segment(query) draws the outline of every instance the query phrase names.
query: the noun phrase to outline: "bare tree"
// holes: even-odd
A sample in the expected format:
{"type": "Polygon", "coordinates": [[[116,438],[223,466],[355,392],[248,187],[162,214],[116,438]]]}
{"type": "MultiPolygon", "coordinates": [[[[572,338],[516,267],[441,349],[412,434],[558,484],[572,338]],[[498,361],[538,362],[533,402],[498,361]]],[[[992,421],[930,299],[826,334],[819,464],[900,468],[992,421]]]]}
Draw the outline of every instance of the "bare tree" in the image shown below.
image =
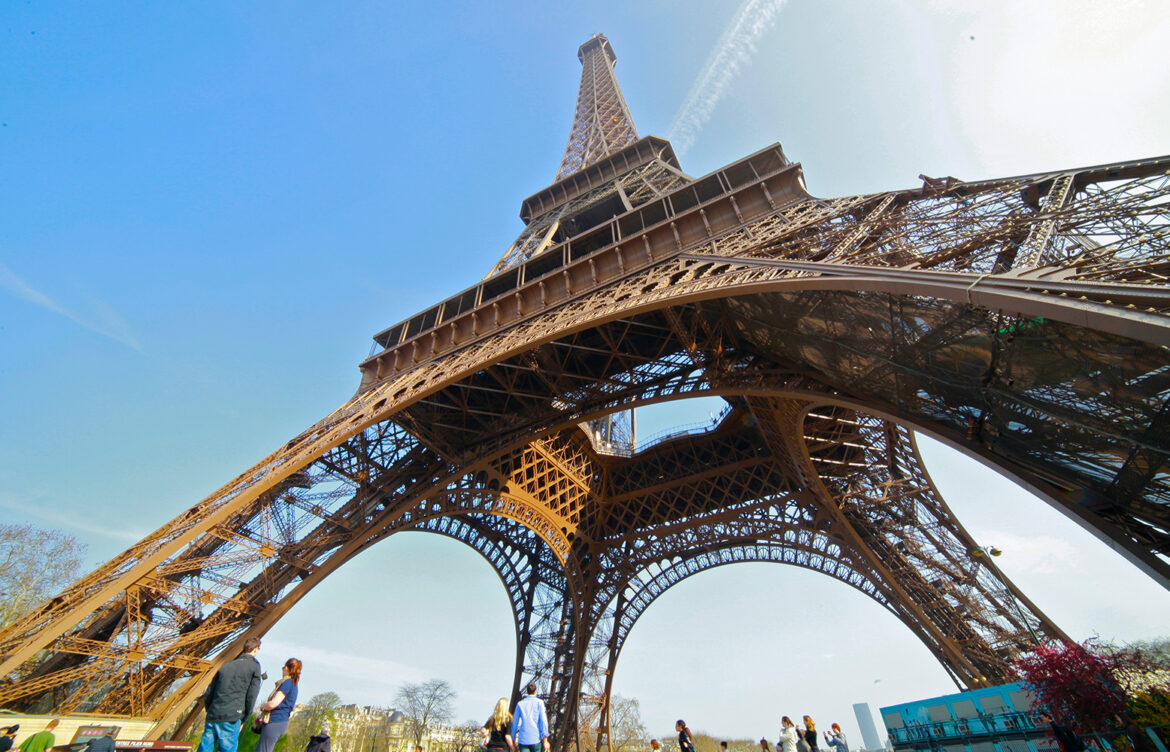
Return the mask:
{"type": "Polygon", "coordinates": [[[481,746],[483,740],[481,723],[474,720],[467,720],[454,728],[451,746],[451,752],[472,752],[481,746]]]}
{"type": "Polygon", "coordinates": [[[58,592],[76,579],[86,547],[75,538],[58,530],[48,530],[29,525],[0,524],[0,631],[17,621],[41,602],[58,592]]]}
{"type": "Polygon", "coordinates": [[[404,684],[397,692],[395,701],[399,708],[408,718],[405,725],[407,733],[417,747],[428,735],[428,730],[432,725],[449,723],[453,718],[456,693],[446,681],[438,679],[432,679],[424,682],[404,684]]]}
{"type": "Polygon", "coordinates": [[[610,700],[609,719],[609,744],[611,752],[621,752],[625,749],[637,749],[645,747],[647,742],[647,733],[640,716],[640,705],[637,699],[613,695],[610,700]]]}

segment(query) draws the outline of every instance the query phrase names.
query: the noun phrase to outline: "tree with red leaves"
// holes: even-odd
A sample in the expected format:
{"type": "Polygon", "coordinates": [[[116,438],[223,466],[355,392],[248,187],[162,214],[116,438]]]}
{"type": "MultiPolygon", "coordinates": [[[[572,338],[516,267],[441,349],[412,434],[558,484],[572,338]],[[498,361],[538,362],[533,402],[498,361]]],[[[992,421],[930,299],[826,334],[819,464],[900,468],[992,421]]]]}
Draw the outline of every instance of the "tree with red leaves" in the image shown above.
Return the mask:
{"type": "Polygon", "coordinates": [[[1039,645],[1032,653],[1016,660],[1015,667],[1029,686],[1029,691],[1036,703],[1046,707],[1058,723],[1069,726],[1080,733],[1100,732],[1123,725],[1130,712],[1131,701],[1154,690],[1164,690],[1170,682],[1166,661],[1138,647],[1118,648],[1100,644],[1091,639],[1081,644],[1039,645]]]}

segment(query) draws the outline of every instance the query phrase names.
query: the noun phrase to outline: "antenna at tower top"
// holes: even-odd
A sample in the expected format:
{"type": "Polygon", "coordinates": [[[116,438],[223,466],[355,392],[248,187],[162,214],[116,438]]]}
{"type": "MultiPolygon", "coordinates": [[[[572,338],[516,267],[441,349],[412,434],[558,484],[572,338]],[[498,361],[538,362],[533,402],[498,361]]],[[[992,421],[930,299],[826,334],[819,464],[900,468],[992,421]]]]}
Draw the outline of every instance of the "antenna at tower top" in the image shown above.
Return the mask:
{"type": "Polygon", "coordinates": [[[617,151],[638,139],[637,132],[614,72],[616,55],[608,39],[603,34],[596,34],[578,48],[578,57],[582,64],[582,73],[575,115],[566,150],[556,178],[561,179],[617,151]]]}

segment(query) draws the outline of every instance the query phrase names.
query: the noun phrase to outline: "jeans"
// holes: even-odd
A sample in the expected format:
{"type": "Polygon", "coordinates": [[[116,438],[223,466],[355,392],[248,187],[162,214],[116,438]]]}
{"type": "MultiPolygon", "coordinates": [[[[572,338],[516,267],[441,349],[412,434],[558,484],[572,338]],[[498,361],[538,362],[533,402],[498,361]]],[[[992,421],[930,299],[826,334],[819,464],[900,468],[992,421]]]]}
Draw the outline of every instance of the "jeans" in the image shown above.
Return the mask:
{"type": "Polygon", "coordinates": [[[222,752],[236,752],[240,728],[240,721],[205,723],[203,734],[195,752],[216,752],[217,748],[222,752]]]}
{"type": "Polygon", "coordinates": [[[518,744],[519,752],[543,752],[543,742],[539,742],[535,744],[518,744]]]}

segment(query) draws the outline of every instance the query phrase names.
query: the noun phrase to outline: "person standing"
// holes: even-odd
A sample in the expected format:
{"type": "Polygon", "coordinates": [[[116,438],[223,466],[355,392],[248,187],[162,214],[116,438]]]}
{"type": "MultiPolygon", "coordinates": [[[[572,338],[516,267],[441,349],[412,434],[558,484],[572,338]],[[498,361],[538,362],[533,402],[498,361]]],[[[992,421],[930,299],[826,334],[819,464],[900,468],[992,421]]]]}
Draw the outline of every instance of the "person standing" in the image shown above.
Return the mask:
{"type": "Polygon", "coordinates": [[[794,724],[788,716],[783,716],[779,742],[778,743],[778,752],[796,752],[798,736],[796,732],[794,724]]]}
{"type": "Polygon", "coordinates": [[[547,712],[544,701],[536,696],[536,686],[533,681],[526,686],[527,695],[517,703],[511,726],[511,735],[520,752],[539,752],[542,745],[545,752],[549,752],[550,748],[547,712]]]}
{"type": "Polygon", "coordinates": [[[844,735],[838,723],[833,723],[831,726],[832,733],[825,733],[825,739],[828,746],[834,752],[849,752],[847,743],[844,735]]]}
{"type": "Polygon", "coordinates": [[[660,752],[661,748],[661,745],[658,739],[650,739],[650,744],[652,752],[660,752]]]}
{"type": "Polygon", "coordinates": [[[770,747],[769,743],[766,738],[762,738],[759,743],[761,752],[770,752],[770,747]]]}
{"type": "Polygon", "coordinates": [[[1124,728],[1126,734],[1131,741],[1134,752],[1158,752],[1150,737],[1144,729],[1140,727],[1134,719],[1128,713],[1124,717],[1120,716],[1116,718],[1118,725],[1124,728]]]}
{"type": "Polygon", "coordinates": [[[295,658],[289,658],[282,668],[282,677],[270,699],[260,706],[260,711],[268,713],[268,719],[261,730],[255,752],[272,752],[277,742],[287,732],[291,713],[297,701],[299,680],[302,668],[302,662],[295,658]]]}
{"type": "Polygon", "coordinates": [[[797,752],[813,752],[806,739],[806,730],[802,725],[795,728],[796,736],[796,748],[797,752]]]}
{"type": "Polygon", "coordinates": [[[103,735],[90,740],[85,748],[85,752],[115,752],[115,742],[114,735],[116,730],[112,727],[107,729],[103,735]]]}
{"type": "Polygon", "coordinates": [[[7,752],[13,747],[16,733],[19,728],[19,723],[8,727],[0,728],[0,752],[7,752]]]}
{"type": "Polygon", "coordinates": [[[1085,744],[1071,728],[1056,723],[1051,714],[1047,712],[1041,712],[1040,716],[1042,721],[1050,726],[1053,734],[1057,740],[1062,752],[1084,752],[1085,748],[1085,744]]]}
{"type": "Polygon", "coordinates": [[[304,752],[331,752],[331,740],[329,726],[322,727],[319,733],[310,737],[304,752]]]}
{"type": "Polygon", "coordinates": [[[19,749],[23,752],[43,752],[48,749],[52,748],[55,744],[55,738],[52,732],[57,727],[59,720],[55,718],[47,723],[45,729],[34,734],[21,743],[19,749]]]}
{"type": "Polygon", "coordinates": [[[483,727],[488,734],[484,746],[492,752],[516,752],[515,742],[511,734],[512,715],[509,711],[507,698],[501,697],[498,701],[490,717],[483,727]]]}
{"type": "Polygon", "coordinates": [[[244,642],[244,651],[239,657],[222,667],[212,680],[205,697],[206,719],[202,736],[195,752],[215,752],[217,748],[223,752],[236,752],[241,723],[250,713],[258,695],[262,681],[260,667],[257,657],[260,647],[260,639],[252,636],[244,642]]]}
{"type": "Polygon", "coordinates": [[[817,752],[818,748],[818,741],[815,724],[812,718],[808,715],[803,715],[804,724],[803,733],[803,737],[812,752],[817,752]]]}
{"type": "Polygon", "coordinates": [[[680,752],[695,752],[693,737],[684,720],[680,719],[676,721],[676,729],[679,735],[679,744],[680,752]]]}

